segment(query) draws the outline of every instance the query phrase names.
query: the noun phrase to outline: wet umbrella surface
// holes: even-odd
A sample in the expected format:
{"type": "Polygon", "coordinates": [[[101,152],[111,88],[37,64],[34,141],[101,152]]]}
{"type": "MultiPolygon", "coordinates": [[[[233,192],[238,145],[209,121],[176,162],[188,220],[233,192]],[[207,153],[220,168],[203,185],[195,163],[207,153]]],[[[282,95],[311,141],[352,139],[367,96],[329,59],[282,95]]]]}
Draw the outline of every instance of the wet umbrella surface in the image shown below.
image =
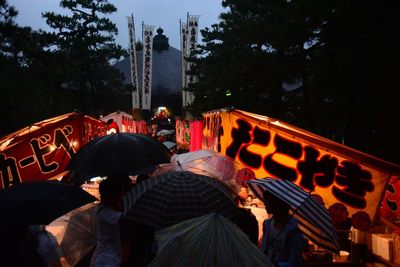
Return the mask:
{"type": "Polygon", "coordinates": [[[273,266],[272,264],[256,245],[255,246],[241,230],[229,220],[218,214],[212,213],[188,220],[156,232],[155,237],[157,242],[158,250],[157,255],[149,266],[227,266],[231,267],[242,266],[249,266],[260,267],[273,266]]]}
{"type": "Polygon", "coordinates": [[[217,211],[222,215],[230,218],[237,215],[237,209],[230,192],[227,187],[215,179],[205,176],[189,172],[170,172],[156,177],[145,180],[140,183],[128,193],[124,200],[126,215],[129,219],[153,226],[157,230],[191,218],[217,211]]]}
{"type": "Polygon", "coordinates": [[[10,227],[15,228],[36,224],[47,224],[62,215],[72,210],[88,203],[96,200],[96,198],[77,186],[65,184],[58,181],[44,181],[46,182],[27,183],[15,185],[10,188],[0,191],[0,207],[1,221],[0,228],[6,228],[10,227]]]}
{"type": "Polygon", "coordinates": [[[339,251],[339,246],[334,225],[327,209],[319,203],[308,193],[298,186],[289,181],[276,178],[265,178],[247,181],[248,186],[255,194],[259,198],[263,200],[263,192],[265,189],[289,205],[294,217],[298,220],[298,225],[300,230],[304,235],[307,238],[321,247],[333,252],[339,251]]]}
{"type": "Polygon", "coordinates": [[[170,161],[170,152],[162,143],[152,138],[145,135],[126,133],[117,133],[95,139],[83,146],[73,158],[67,168],[71,171],[69,183],[80,184],[93,177],[98,176],[104,176],[121,173],[131,175],[135,175],[138,171],[157,164],[166,163],[170,161]]]}

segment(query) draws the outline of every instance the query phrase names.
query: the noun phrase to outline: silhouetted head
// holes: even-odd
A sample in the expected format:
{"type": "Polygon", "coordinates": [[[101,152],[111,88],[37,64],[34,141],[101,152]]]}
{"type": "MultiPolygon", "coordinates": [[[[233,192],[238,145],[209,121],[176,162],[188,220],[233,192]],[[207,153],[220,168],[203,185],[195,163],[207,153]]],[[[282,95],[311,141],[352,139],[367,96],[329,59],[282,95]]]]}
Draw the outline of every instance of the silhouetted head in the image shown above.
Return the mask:
{"type": "Polygon", "coordinates": [[[263,193],[264,202],[266,209],[269,214],[279,215],[284,214],[288,214],[288,213],[290,206],[272,193],[266,190],[263,193]]]}
{"type": "Polygon", "coordinates": [[[108,177],[108,178],[102,181],[99,186],[100,201],[104,204],[105,204],[113,208],[118,210],[122,208],[122,202],[124,190],[121,182],[119,179],[111,178],[113,177],[108,177]]]}

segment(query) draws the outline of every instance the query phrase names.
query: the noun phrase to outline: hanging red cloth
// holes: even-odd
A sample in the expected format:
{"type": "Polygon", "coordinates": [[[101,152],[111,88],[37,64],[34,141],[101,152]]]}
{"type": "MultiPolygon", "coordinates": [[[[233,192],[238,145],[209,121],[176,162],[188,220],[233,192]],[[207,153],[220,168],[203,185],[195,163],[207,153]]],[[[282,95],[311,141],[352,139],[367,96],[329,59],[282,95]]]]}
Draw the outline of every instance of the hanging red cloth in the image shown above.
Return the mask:
{"type": "Polygon", "coordinates": [[[190,143],[190,151],[195,151],[201,149],[202,149],[202,145],[203,129],[203,121],[201,120],[195,120],[190,122],[190,136],[191,134],[190,143]]]}

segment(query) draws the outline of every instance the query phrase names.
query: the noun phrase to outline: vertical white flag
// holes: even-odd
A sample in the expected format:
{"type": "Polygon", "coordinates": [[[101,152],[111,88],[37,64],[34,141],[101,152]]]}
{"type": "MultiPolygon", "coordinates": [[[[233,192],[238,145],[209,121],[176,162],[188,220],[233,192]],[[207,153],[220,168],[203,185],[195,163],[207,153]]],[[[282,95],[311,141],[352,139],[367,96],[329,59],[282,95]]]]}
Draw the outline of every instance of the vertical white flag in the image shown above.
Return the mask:
{"type": "MultiPolygon", "coordinates": [[[[195,51],[197,46],[198,34],[198,24],[199,16],[195,16],[187,14],[187,25],[186,52],[187,56],[192,56],[195,51]]],[[[185,91],[186,95],[185,97],[186,99],[186,103],[184,103],[184,107],[185,106],[192,104],[194,100],[194,96],[193,92],[185,91]]],[[[187,86],[191,83],[197,82],[196,81],[196,77],[193,75],[186,75],[186,86],[187,86]]],[[[194,63],[186,63],[186,71],[190,71],[193,64],[194,63]]]]}
{"type": "Polygon", "coordinates": [[[142,23],[142,28],[143,50],[143,62],[142,67],[143,65],[142,82],[142,110],[150,110],[151,106],[151,92],[152,70],[152,58],[153,38],[153,34],[154,26],[144,25],[146,24],[142,23]]]}
{"type": "MultiPolygon", "coordinates": [[[[182,88],[183,88],[187,87],[188,83],[187,82],[187,77],[186,73],[187,69],[187,64],[185,58],[186,57],[188,56],[187,51],[187,40],[188,32],[187,24],[185,23],[180,22],[180,31],[181,51],[181,56],[182,84],[182,88]]],[[[186,92],[184,89],[182,92],[182,106],[185,107],[187,103],[186,96],[186,92]]]]}
{"type": "Polygon", "coordinates": [[[133,15],[130,17],[128,17],[129,43],[130,51],[130,62],[131,70],[132,92],[132,109],[136,109],[140,108],[140,104],[139,91],[137,77],[136,53],[135,29],[134,24],[134,20],[133,15]]]}

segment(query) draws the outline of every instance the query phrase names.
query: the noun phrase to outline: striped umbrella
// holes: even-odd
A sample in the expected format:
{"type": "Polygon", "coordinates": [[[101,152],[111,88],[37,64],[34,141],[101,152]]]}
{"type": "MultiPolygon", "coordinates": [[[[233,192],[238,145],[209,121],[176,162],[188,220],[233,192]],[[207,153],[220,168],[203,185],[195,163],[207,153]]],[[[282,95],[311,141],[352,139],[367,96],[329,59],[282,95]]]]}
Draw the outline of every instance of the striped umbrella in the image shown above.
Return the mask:
{"type": "Polygon", "coordinates": [[[304,236],[319,246],[330,251],[335,252],[339,251],[339,246],[334,225],[327,209],[319,203],[308,193],[295,184],[288,181],[276,178],[265,178],[261,179],[257,179],[246,182],[257,197],[263,200],[263,193],[265,189],[289,205],[294,217],[298,220],[298,225],[304,236]]]}
{"type": "Polygon", "coordinates": [[[218,214],[212,213],[188,220],[161,230],[154,233],[158,248],[157,255],[149,265],[149,267],[180,266],[202,267],[205,266],[224,266],[235,267],[244,266],[265,267],[273,265],[257,246],[252,243],[246,234],[245,234],[234,224],[229,220],[218,214]]]}
{"type": "Polygon", "coordinates": [[[221,183],[217,180],[209,177],[189,172],[181,171],[166,173],[156,177],[147,179],[141,182],[129,192],[124,198],[124,205],[126,217],[135,221],[150,225],[157,229],[161,229],[179,222],[216,211],[220,214],[230,218],[237,215],[237,208],[228,189],[221,183]]]}

